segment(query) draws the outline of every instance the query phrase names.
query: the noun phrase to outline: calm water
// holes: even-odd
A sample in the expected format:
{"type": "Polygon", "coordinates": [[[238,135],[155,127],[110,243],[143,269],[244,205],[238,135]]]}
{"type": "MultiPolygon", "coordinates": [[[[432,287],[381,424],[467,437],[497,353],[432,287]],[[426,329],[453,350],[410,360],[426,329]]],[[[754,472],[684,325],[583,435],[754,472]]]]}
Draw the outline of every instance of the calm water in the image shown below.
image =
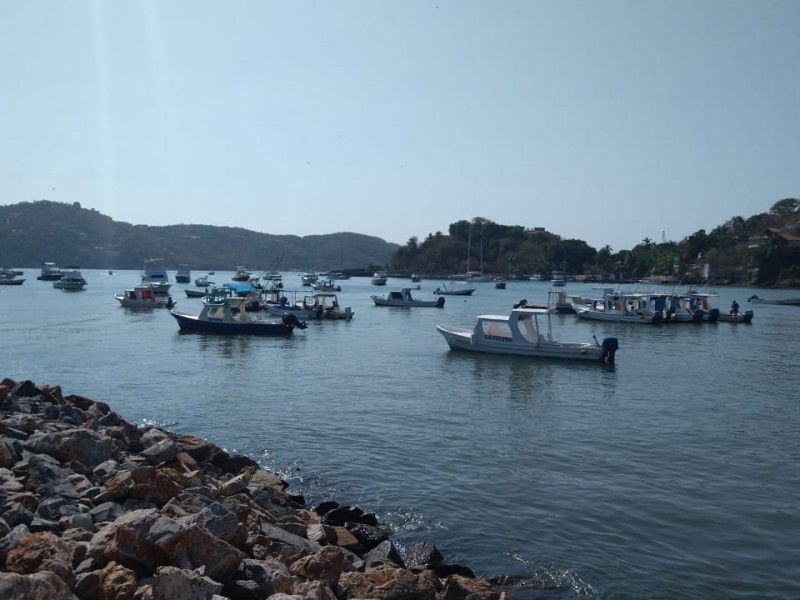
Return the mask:
{"type": "MultiPolygon", "coordinates": [[[[285,476],[294,492],[305,493],[310,505],[329,497],[370,510],[395,527],[400,545],[432,540],[450,562],[468,564],[481,575],[519,574],[543,581],[549,588],[530,593],[530,598],[800,598],[800,415],[797,362],[800,351],[800,307],[747,305],[749,295],[780,297],[799,292],[719,288],[723,310],[734,300],[756,312],[753,324],[638,326],[577,322],[573,316],[555,316],[556,337],[565,341],[618,336],[621,346],[613,371],[596,364],[563,364],[451,353],[434,327],[439,323],[473,325],[476,313],[504,313],[521,298],[544,303],[548,283],[510,281],[505,291],[483,283],[472,298],[447,297],[445,309],[374,308],[369,296],[409,284],[392,278],[384,290],[361,278],[342,282],[340,301],[356,310],[353,322],[314,323],[289,339],[219,337],[180,333],[166,310],[134,312],[121,308],[112,296],[138,281],[137,271],[83,271],[90,285],[84,292],[65,293],[35,279],[37,270],[27,269],[22,287],[0,286],[0,376],[62,385],[63,391],[105,401],[131,422],[156,422],[177,431],[198,434],[230,450],[248,454],[285,476]]],[[[200,309],[199,300],[183,298],[183,285],[174,284],[173,295],[182,310],[200,309]]],[[[423,282],[418,295],[428,297],[439,282],[423,282]]],[[[299,288],[299,274],[286,273],[285,286],[299,288]]],[[[588,293],[590,286],[569,285],[570,293],[588,293]]],[[[232,273],[216,273],[217,282],[227,281],[232,273]]]]}

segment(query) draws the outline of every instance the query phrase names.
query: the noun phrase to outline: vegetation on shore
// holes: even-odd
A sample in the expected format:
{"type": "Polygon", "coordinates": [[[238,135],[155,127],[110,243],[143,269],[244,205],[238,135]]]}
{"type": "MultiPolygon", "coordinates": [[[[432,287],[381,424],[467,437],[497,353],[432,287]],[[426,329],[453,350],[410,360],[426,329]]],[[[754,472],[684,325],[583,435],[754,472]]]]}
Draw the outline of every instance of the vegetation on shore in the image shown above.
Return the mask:
{"type": "Polygon", "coordinates": [[[118,222],[78,203],[68,204],[44,200],[0,206],[0,267],[34,267],[46,260],[88,268],[140,269],[145,258],[156,256],[164,258],[171,269],[184,262],[203,269],[232,269],[241,263],[256,272],[277,261],[283,270],[343,270],[353,274],[371,274],[374,270],[387,269],[393,273],[439,276],[476,271],[505,277],[524,276],[539,273],[546,279],[555,270],[600,281],[638,280],[646,276],[690,283],[709,281],[763,285],[800,285],[800,198],[786,198],[774,203],[769,211],[746,218],[735,216],[707,233],[703,228],[680,241],[656,242],[647,237],[633,248],[614,251],[609,244],[597,250],[582,240],[564,238],[543,228],[527,228],[522,225],[503,225],[481,217],[453,222],[446,232],[431,233],[421,242],[414,236],[402,247],[373,236],[348,232],[303,237],[261,233],[241,228],[195,225],[147,226],[118,222]]]}
{"type": "Polygon", "coordinates": [[[529,229],[516,225],[501,225],[480,217],[451,224],[448,233],[436,232],[421,242],[414,236],[394,256],[389,268],[395,272],[429,274],[464,273],[474,271],[514,277],[536,273],[548,278],[554,269],[603,281],[637,280],[646,276],[693,283],[710,280],[740,284],[779,285],[799,285],[800,279],[800,199],[788,198],[775,202],[768,212],[745,218],[736,216],[710,231],[699,230],[679,242],[667,241],[658,243],[646,237],[635,248],[615,251],[608,245],[598,250],[579,240],[562,238],[541,228],[529,229]]]}

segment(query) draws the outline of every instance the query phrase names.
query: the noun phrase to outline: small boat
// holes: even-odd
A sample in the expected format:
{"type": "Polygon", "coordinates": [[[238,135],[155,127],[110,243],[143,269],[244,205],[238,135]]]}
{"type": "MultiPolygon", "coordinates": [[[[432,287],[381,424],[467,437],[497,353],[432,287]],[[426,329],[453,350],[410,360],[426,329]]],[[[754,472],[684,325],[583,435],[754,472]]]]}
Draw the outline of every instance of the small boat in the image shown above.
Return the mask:
{"type": "Polygon", "coordinates": [[[195,279],[195,285],[198,287],[203,287],[205,288],[215,284],[214,282],[209,280],[209,275],[204,275],[195,279]]]}
{"type": "Polygon", "coordinates": [[[186,263],[179,263],[178,266],[175,277],[175,281],[178,283],[190,283],[191,279],[190,265],[186,263]]]}
{"type": "Polygon", "coordinates": [[[747,310],[743,312],[720,313],[717,320],[721,322],[737,323],[748,324],[752,323],[754,315],[754,311],[751,310],[747,310]]]}
{"type": "Polygon", "coordinates": [[[280,319],[266,319],[253,312],[247,310],[247,299],[234,296],[224,289],[218,288],[213,288],[204,301],[202,311],[197,315],[170,310],[170,314],[175,318],[181,331],[187,331],[220,334],[243,334],[273,336],[290,336],[295,328],[305,328],[305,323],[301,322],[293,315],[285,315],[280,319]]]}
{"type": "Polygon", "coordinates": [[[436,328],[452,350],[456,350],[537,358],[568,359],[573,360],[600,361],[613,365],[618,347],[617,338],[605,338],[601,344],[595,339],[594,343],[588,342],[561,342],[553,339],[551,313],[545,308],[520,308],[512,308],[510,315],[478,315],[475,327],[471,329],[441,325],[437,325],[436,328]]]}
{"type": "Polygon", "coordinates": [[[418,274],[415,273],[411,275],[411,281],[415,283],[417,283],[421,281],[421,276],[418,274]]]}
{"type": "Polygon", "coordinates": [[[441,296],[435,300],[421,300],[413,297],[410,288],[403,288],[399,291],[390,291],[387,295],[383,296],[372,295],[370,296],[376,306],[419,307],[432,307],[443,308],[445,303],[445,298],[441,296]]]}
{"type": "Polygon", "coordinates": [[[49,281],[54,281],[60,279],[63,274],[62,270],[53,262],[43,262],[42,265],[40,274],[37,278],[38,280],[49,281]]]}
{"type": "Polygon", "coordinates": [[[295,315],[298,320],[351,320],[355,314],[350,306],[341,307],[335,292],[321,291],[305,296],[300,300],[290,303],[285,296],[281,296],[277,302],[272,301],[263,303],[262,307],[275,315],[282,316],[288,314],[295,315]]]}
{"type": "Polygon", "coordinates": [[[318,275],[312,272],[305,272],[300,275],[301,279],[301,285],[306,286],[312,286],[316,283],[318,279],[318,275]]]}
{"type": "Polygon", "coordinates": [[[121,293],[115,294],[115,298],[119,301],[121,306],[125,308],[145,309],[162,308],[172,308],[174,305],[171,296],[156,292],[154,288],[148,285],[141,284],[136,286],[132,289],[128,289],[121,293]]]}
{"type": "Polygon", "coordinates": [[[148,286],[158,295],[168,296],[171,285],[167,271],[164,265],[164,260],[160,258],[150,258],[145,260],[141,274],[140,281],[140,285],[148,286]]]}
{"type": "Polygon", "coordinates": [[[334,280],[330,279],[323,280],[319,280],[312,285],[313,289],[319,291],[341,291],[341,286],[337,285],[334,280]]]}
{"type": "Polygon", "coordinates": [[[0,268],[0,285],[22,285],[26,279],[23,278],[17,278],[17,273],[11,269],[0,268]]]}
{"type": "Polygon", "coordinates": [[[373,274],[371,281],[372,285],[382,286],[386,285],[388,280],[388,276],[387,272],[383,271],[378,271],[373,274]]]}
{"type": "Polygon", "coordinates": [[[242,282],[246,282],[250,280],[252,276],[251,272],[247,268],[240,265],[236,267],[236,270],[232,278],[233,281],[242,282]]]}
{"type": "Polygon", "coordinates": [[[207,291],[204,289],[200,290],[188,289],[184,289],[187,298],[201,298],[207,295],[207,291]]]}
{"type": "Polygon", "coordinates": [[[754,294],[749,299],[748,297],[748,302],[755,304],[787,305],[800,306],[800,298],[775,299],[771,299],[761,298],[754,294]]]}
{"type": "Polygon", "coordinates": [[[670,297],[665,294],[644,294],[640,293],[616,291],[612,288],[605,288],[603,297],[572,304],[578,318],[590,320],[631,323],[644,324],[660,323],[667,320],[667,305],[670,297]]]}
{"type": "Polygon", "coordinates": [[[682,294],[673,294],[668,297],[668,308],[665,317],[666,321],[700,323],[705,321],[713,323],[720,319],[720,311],[718,307],[713,305],[718,301],[718,294],[702,293],[690,289],[682,294]]]}
{"type": "Polygon", "coordinates": [[[437,295],[452,295],[467,296],[471,295],[475,292],[476,288],[472,287],[454,287],[452,286],[449,289],[445,283],[442,288],[437,287],[433,293],[437,295]]]}
{"type": "Polygon", "coordinates": [[[494,279],[494,287],[497,289],[506,289],[507,282],[505,278],[500,278],[498,277],[494,279]]]}
{"type": "Polygon", "coordinates": [[[53,281],[53,287],[57,289],[61,289],[65,291],[79,291],[84,289],[87,283],[81,272],[79,267],[75,266],[67,266],[63,272],[62,276],[60,279],[53,281]]]}

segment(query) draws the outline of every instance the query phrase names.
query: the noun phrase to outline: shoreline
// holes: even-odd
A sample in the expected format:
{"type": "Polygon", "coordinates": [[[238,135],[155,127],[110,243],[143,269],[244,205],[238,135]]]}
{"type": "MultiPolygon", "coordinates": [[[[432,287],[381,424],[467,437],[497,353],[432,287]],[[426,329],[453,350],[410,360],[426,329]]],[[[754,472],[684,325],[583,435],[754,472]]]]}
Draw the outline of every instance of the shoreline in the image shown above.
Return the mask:
{"type": "Polygon", "coordinates": [[[510,578],[481,579],[465,566],[446,563],[438,549],[431,543],[416,544],[401,554],[391,539],[391,531],[372,514],[331,500],[309,509],[303,496],[291,494],[286,482],[248,457],[227,452],[198,436],[178,434],[157,426],[138,427],[120,418],[108,404],[72,394],[64,396],[59,386],[5,379],[0,386],[0,597],[84,599],[179,599],[252,600],[268,598],[330,600],[381,598],[396,600],[463,600],[468,597],[502,600],[511,596],[511,587],[528,588],[532,586],[510,578]]]}

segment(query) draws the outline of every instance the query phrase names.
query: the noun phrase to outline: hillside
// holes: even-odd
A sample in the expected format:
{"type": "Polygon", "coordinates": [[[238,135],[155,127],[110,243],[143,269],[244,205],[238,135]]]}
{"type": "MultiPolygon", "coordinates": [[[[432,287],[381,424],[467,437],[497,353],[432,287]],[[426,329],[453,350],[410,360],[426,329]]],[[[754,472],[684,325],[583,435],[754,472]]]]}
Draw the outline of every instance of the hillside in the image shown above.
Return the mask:
{"type": "Polygon", "coordinates": [[[54,261],[60,265],[75,264],[85,268],[141,269],[143,259],[149,257],[163,257],[171,269],[184,262],[198,269],[231,270],[238,265],[244,265],[254,271],[265,268],[280,258],[280,269],[315,270],[342,269],[371,271],[376,266],[386,265],[399,247],[376,237],[348,232],[310,236],[274,235],[238,228],[203,225],[148,226],[117,222],[93,209],[83,209],[78,203],[68,204],[43,200],[0,206],[0,266],[34,268],[44,261],[54,261]]]}

